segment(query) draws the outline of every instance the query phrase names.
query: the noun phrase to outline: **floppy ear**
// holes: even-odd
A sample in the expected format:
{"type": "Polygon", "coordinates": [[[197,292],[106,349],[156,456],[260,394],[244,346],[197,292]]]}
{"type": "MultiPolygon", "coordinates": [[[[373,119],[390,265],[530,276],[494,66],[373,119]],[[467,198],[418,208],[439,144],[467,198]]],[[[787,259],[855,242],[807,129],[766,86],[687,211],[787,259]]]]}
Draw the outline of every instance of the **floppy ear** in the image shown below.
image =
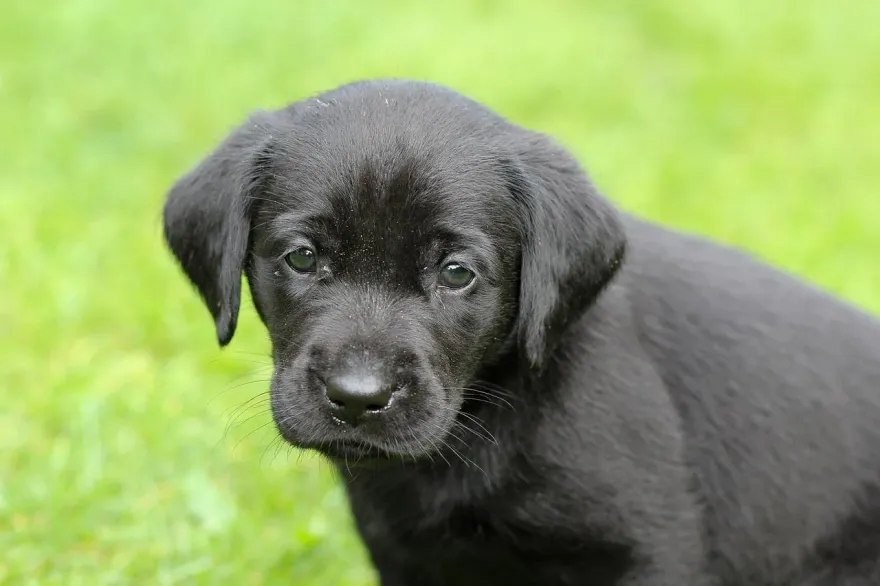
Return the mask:
{"type": "Polygon", "coordinates": [[[522,234],[522,251],[517,332],[526,357],[533,368],[541,369],[557,345],[567,324],[581,315],[601,292],[619,268],[624,256],[626,239],[620,216],[612,204],[599,194],[572,156],[544,135],[527,131],[515,144],[516,159],[507,165],[511,191],[519,209],[522,234]]]}
{"type": "Polygon", "coordinates": [[[165,239],[186,275],[198,290],[215,321],[218,343],[223,347],[230,342],[235,332],[240,303],[242,271],[247,254],[250,225],[249,210],[251,198],[262,187],[270,150],[272,112],[257,112],[230,134],[211,154],[177,180],[169,190],[163,212],[165,239]]]}

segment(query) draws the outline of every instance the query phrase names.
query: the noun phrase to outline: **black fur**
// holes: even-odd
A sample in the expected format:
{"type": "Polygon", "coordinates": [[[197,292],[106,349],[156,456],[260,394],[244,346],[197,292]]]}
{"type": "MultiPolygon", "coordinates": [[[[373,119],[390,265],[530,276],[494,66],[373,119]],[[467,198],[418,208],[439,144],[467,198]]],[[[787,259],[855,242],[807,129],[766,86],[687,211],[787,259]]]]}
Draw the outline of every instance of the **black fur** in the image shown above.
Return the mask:
{"type": "Polygon", "coordinates": [[[880,321],[795,278],[728,247],[658,226],[619,211],[595,191],[574,159],[547,137],[521,128],[447,88],[414,81],[382,80],[349,84],[277,111],[257,113],[171,189],[164,213],[167,242],[209,307],[222,345],[234,334],[243,270],[271,339],[275,369],[270,391],[277,429],[291,444],[321,451],[339,465],[357,522],[384,586],[442,585],[747,586],[869,586],[880,582],[880,321]],[[372,406],[353,424],[340,422],[339,407],[325,396],[325,380],[338,372],[394,390],[388,407],[372,406]],[[477,274],[465,290],[443,289],[437,275],[450,260],[477,274]],[[315,273],[296,273],[284,260],[286,254],[305,245],[318,253],[315,273]]]}

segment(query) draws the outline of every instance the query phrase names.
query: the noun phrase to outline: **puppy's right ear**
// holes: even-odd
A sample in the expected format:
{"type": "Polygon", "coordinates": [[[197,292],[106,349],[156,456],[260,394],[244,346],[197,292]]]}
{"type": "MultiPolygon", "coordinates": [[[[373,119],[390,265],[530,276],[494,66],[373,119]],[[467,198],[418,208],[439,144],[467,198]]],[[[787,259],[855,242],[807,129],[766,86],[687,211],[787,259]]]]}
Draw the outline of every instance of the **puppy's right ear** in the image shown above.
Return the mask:
{"type": "Polygon", "coordinates": [[[177,180],[169,190],[163,212],[164,234],[167,243],[187,277],[196,287],[214,319],[218,343],[223,347],[230,342],[235,332],[240,303],[242,271],[247,254],[250,226],[250,202],[263,185],[271,152],[272,112],[257,112],[230,134],[211,154],[177,180]]]}

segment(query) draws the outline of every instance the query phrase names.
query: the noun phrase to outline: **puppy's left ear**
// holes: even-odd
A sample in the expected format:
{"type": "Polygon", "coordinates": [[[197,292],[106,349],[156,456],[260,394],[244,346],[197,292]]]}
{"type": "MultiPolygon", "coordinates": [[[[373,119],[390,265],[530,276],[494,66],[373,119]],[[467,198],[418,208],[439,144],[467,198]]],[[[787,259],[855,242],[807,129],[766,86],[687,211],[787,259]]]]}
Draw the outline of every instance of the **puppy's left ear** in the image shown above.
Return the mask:
{"type": "Polygon", "coordinates": [[[515,158],[504,165],[511,193],[516,201],[520,217],[522,252],[517,333],[526,358],[534,369],[542,368],[557,345],[567,325],[577,319],[592,304],[620,267],[625,253],[626,239],[620,215],[613,205],[598,193],[574,158],[563,148],[544,135],[525,131],[514,140],[515,158]]]}
{"type": "Polygon", "coordinates": [[[231,341],[236,328],[240,302],[242,273],[247,254],[250,228],[249,205],[263,184],[266,176],[274,116],[273,112],[257,112],[236,129],[201,162],[178,179],[169,191],[163,211],[165,239],[187,277],[196,287],[214,319],[218,343],[223,347],[231,341]]]}

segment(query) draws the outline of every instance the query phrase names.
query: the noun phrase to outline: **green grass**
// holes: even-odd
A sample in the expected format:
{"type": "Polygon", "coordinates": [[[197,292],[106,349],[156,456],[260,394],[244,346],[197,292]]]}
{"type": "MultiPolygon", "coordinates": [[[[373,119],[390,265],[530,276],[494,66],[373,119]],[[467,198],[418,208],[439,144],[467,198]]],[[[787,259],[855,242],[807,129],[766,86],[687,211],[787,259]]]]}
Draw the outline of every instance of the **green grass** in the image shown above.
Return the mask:
{"type": "Polygon", "coordinates": [[[874,311],[880,309],[880,7],[875,0],[775,2],[764,0],[694,0],[672,3],[556,0],[545,3],[453,0],[445,3],[292,1],[46,0],[4,3],[0,24],[0,565],[0,582],[16,585],[205,584],[368,585],[374,580],[327,465],[278,447],[265,406],[268,343],[248,303],[231,349],[218,351],[209,317],[161,242],[159,215],[165,188],[255,106],[275,106],[351,79],[381,75],[410,76],[451,84],[524,124],[553,133],[579,155],[603,191],[622,206],[657,219],[737,243],[874,311]]]}

